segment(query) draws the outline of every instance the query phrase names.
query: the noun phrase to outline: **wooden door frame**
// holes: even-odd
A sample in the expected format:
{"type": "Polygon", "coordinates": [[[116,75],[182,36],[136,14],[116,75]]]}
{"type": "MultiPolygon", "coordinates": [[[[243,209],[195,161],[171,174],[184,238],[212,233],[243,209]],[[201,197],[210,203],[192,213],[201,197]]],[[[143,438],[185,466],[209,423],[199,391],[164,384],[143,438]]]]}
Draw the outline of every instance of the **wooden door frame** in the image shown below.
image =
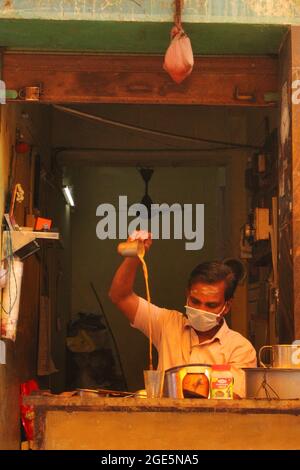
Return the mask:
{"type": "MultiPolygon", "coordinates": [[[[101,54],[9,52],[4,50],[2,57],[2,77],[8,89],[19,90],[23,87],[43,83],[43,92],[40,103],[103,103],[187,105],[262,107],[276,106],[276,96],[283,84],[282,68],[278,57],[250,56],[217,56],[196,57],[193,73],[180,85],[175,84],[162,68],[163,56],[137,55],[105,55],[101,54]]],[[[281,49],[281,55],[286,57],[286,71],[291,119],[290,144],[290,167],[286,176],[290,183],[291,191],[288,206],[290,213],[290,223],[291,233],[287,236],[285,245],[279,243],[279,273],[285,279],[290,272],[290,283],[288,288],[279,285],[279,315],[283,314],[283,309],[289,312],[290,329],[286,338],[287,342],[300,337],[300,135],[297,130],[300,126],[300,106],[292,103],[292,82],[300,78],[300,26],[292,26],[286,36],[281,49]]],[[[16,102],[24,102],[23,99],[10,100],[16,102]]],[[[279,196],[279,210],[281,202],[279,196]]]]}
{"type": "MultiPolygon", "coordinates": [[[[173,82],[169,76],[163,69],[163,56],[82,54],[24,53],[5,51],[2,58],[2,77],[8,89],[18,91],[24,87],[42,84],[43,92],[40,101],[46,103],[97,103],[166,104],[229,106],[274,106],[278,87],[278,61],[276,57],[260,56],[216,56],[196,57],[193,72],[184,82],[179,85],[173,82]]],[[[14,101],[25,101],[18,99],[14,101]]]]}
{"type": "Polygon", "coordinates": [[[279,206],[279,258],[278,262],[279,274],[278,309],[279,343],[289,343],[296,339],[300,339],[300,132],[300,100],[297,104],[295,100],[299,94],[299,85],[295,87],[295,81],[300,79],[300,26],[292,26],[283,42],[280,53],[280,66],[279,79],[281,99],[279,130],[279,192],[278,196],[279,206]]]}

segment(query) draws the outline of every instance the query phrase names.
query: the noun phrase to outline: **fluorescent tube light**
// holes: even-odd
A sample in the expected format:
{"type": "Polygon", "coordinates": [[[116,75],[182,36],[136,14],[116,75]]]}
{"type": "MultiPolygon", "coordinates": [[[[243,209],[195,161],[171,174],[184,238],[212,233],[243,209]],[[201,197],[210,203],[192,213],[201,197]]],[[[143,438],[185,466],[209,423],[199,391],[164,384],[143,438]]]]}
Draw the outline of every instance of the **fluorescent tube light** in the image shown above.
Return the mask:
{"type": "Polygon", "coordinates": [[[68,204],[74,207],[75,205],[70,188],[69,186],[64,186],[63,188],[63,192],[66,200],[68,204]]]}

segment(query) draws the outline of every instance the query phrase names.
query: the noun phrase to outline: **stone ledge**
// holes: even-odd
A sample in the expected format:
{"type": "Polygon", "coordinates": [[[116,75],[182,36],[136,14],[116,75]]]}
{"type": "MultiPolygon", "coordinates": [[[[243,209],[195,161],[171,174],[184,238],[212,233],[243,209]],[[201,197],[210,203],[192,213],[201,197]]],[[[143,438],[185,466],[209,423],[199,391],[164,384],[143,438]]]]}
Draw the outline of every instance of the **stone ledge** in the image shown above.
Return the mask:
{"type": "Polygon", "coordinates": [[[78,396],[66,397],[55,395],[41,396],[43,395],[32,395],[34,396],[25,397],[23,401],[25,405],[31,405],[40,410],[57,410],[62,409],[66,411],[93,411],[136,412],[193,412],[197,413],[206,412],[222,413],[227,412],[245,414],[259,414],[263,413],[276,414],[287,414],[300,415],[300,400],[268,400],[262,399],[252,400],[244,399],[238,400],[174,399],[168,398],[154,399],[132,398],[107,398],[94,396],[82,397],[78,396]]]}

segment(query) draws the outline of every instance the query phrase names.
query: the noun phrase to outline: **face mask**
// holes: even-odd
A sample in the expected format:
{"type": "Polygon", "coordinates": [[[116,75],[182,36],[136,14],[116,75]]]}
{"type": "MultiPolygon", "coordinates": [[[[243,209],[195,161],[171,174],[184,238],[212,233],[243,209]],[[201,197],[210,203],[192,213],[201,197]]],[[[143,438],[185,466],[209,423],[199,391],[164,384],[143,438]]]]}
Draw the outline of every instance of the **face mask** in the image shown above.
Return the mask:
{"type": "Polygon", "coordinates": [[[185,306],[186,314],[191,325],[195,329],[199,331],[204,332],[208,331],[212,329],[219,324],[222,317],[221,316],[224,310],[225,306],[222,309],[218,314],[216,314],[199,309],[196,309],[187,305],[185,306]]]}

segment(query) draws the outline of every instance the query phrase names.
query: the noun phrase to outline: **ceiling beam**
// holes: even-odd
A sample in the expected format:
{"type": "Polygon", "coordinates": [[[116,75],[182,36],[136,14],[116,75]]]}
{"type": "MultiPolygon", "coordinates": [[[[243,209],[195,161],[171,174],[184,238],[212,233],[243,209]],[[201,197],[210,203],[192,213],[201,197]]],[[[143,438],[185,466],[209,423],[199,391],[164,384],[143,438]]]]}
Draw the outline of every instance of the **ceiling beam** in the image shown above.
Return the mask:
{"type": "MultiPolygon", "coordinates": [[[[64,54],[7,53],[3,54],[3,78],[7,89],[19,90],[24,87],[32,86],[43,83],[42,103],[113,103],[144,104],[185,104],[225,106],[268,106],[276,104],[269,99],[278,90],[278,60],[273,57],[220,57],[196,57],[192,74],[180,85],[175,84],[162,68],[163,56],[64,54]]],[[[25,101],[19,99],[10,101],[25,101]]]]}

